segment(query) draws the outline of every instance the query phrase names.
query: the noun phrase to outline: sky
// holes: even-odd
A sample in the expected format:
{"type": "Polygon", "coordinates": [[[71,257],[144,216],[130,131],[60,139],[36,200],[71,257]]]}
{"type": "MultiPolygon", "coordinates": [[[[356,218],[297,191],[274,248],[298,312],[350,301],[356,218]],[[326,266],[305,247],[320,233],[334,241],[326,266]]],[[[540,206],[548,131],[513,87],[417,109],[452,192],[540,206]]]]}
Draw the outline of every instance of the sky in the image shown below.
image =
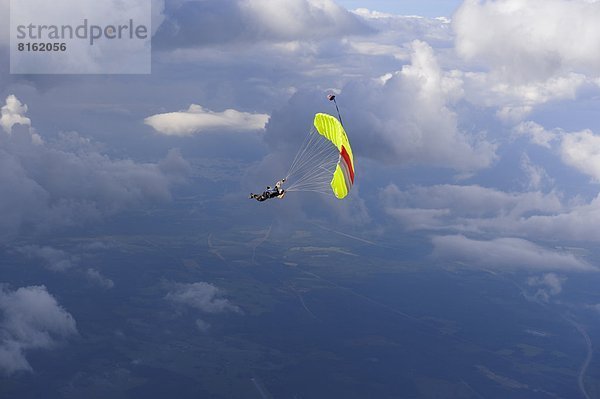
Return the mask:
{"type": "MultiPolygon", "coordinates": [[[[46,238],[96,226],[130,211],[176,201],[200,178],[215,184],[193,188],[216,201],[212,212],[228,229],[245,224],[263,228],[265,218],[286,227],[301,219],[327,223],[336,228],[368,234],[370,240],[413,233],[428,242],[427,259],[504,272],[521,271],[554,288],[549,295],[573,275],[596,275],[600,265],[592,255],[600,239],[600,123],[597,118],[600,96],[600,2],[579,0],[389,1],[280,0],[172,1],[154,0],[151,75],[10,75],[7,34],[0,38],[0,243],[11,253],[59,273],[74,273],[110,291],[119,279],[105,277],[99,268],[80,269],[82,256],[77,249],[47,246],[46,238]],[[316,112],[335,112],[325,96],[335,92],[355,156],[358,180],[345,201],[303,193],[273,204],[249,202],[248,193],[272,184],[285,173],[316,112]]],[[[22,284],[0,279],[1,339],[0,372],[33,371],[27,359],[32,349],[52,350],[57,342],[77,334],[76,320],[44,284],[22,284]]],[[[192,282],[174,286],[168,300],[208,309],[238,312],[236,305],[217,298],[218,289],[209,282],[192,282]]],[[[1,26],[7,27],[8,0],[0,0],[1,26]]]]}
{"type": "Polygon", "coordinates": [[[462,2],[458,0],[426,0],[422,1],[416,0],[374,0],[370,1],[356,0],[342,0],[337,3],[350,10],[354,10],[360,8],[364,8],[374,10],[381,12],[399,15],[413,15],[433,18],[438,17],[450,17],[462,2]]]}

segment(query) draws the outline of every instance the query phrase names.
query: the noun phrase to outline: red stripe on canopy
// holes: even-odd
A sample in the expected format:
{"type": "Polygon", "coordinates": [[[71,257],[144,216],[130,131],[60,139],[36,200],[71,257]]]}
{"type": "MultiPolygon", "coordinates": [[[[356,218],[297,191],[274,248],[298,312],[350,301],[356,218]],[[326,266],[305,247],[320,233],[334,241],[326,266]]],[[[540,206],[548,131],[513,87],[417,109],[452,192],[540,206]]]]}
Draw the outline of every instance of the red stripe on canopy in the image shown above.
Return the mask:
{"type": "Polygon", "coordinates": [[[350,173],[350,178],[353,185],[354,182],[354,170],[352,162],[348,153],[344,146],[342,144],[341,149],[341,156],[345,162],[348,166],[348,169],[350,173]]]}

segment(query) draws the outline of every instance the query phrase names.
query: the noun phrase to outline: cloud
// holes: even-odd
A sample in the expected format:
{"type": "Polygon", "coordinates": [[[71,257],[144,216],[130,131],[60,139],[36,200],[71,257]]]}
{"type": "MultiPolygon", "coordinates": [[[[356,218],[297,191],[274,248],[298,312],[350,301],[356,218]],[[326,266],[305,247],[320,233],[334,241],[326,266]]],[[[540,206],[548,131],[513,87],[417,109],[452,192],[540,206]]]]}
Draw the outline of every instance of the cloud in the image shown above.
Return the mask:
{"type": "MultiPolygon", "coordinates": [[[[547,193],[539,191],[513,192],[506,192],[493,188],[488,188],[475,185],[450,185],[416,186],[403,190],[392,183],[380,192],[380,200],[385,212],[399,222],[404,228],[414,230],[445,230],[464,233],[476,233],[508,235],[528,239],[554,241],[559,240],[593,242],[600,240],[600,194],[587,203],[577,196],[567,202],[563,195],[553,190],[547,193]]],[[[544,177],[545,171],[537,170],[533,173],[540,173],[542,181],[548,181],[549,177],[544,177]]]]}
{"type": "MultiPolygon", "coordinates": [[[[54,140],[46,142],[37,135],[30,126],[11,125],[11,134],[0,133],[0,184],[3,188],[3,194],[0,198],[0,240],[26,232],[50,231],[58,227],[76,225],[92,220],[98,220],[104,216],[149,201],[164,201],[170,199],[170,188],[185,177],[185,162],[179,153],[171,151],[163,164],[139,163],[129,159],[114,160],[101,153],[93,142],[74,132],[61,134],[54,140]]],[[[15,120],[15,115],[20,115],[22,120],[26,106],[9,96],[6,107],[19,112],[11,114],[11,120],[15,120]]]]}
{"type": "Polygon", "coordinates": [[[552,149],[554,142],[560,143],[558,151],[563,162],[567,165],[576,169],[582,173],[592,177],[596,182],[600,182],[600,137],[588,129],[576,132],[567,132],[561,129],[556,129],[549,131],[539,124],[531,121],[521,123],[513,129],[513,133],[518,136],[528,136],[531,142],[545,148],[552,149]]]}
{"type": "Polygon", "coordinates": [[[357,33],[364,33],[366,30],[352,14],[331,0],[286,0],[285,5],[269,0],[248,0],[243,2],[239,2],[242,13],[249,24],[257,24],[254,28],[258,30],[260,36],[285,40],[294,39],[316,38],[357,33]]]}
{"type": "Polygon", "coordinates": [[[269,119],[269,115],[263,114],[255,114],[243,112],[232,109],[228,109],[222,112],[216,112],[205,109],[199,105],[192,104],[187,110],[183,111],[158,114],[145,118],[144,123],[152,127],[158,132],[166,135],[181,136],[187,136],[205,131],[218,130],[241,131],[255,131],[264,129],[265,126],[269,119]]]}
{"type": "Polygon", "coordinates": [[[201,319],[197,319],[195,323],[199,331],[204,333],[208,331],[210,328],[210,324],[206,322],[201,319]]]}
{"type": "Polygon", "coordinates": [[[454,185],[416,186],[402,191],[393,183],[380,192],[380,200],[385,212],[399,222],[404,228],[414,230],[444,230],[463,233],[494,235],[508,235],[525,239],[553,241],[559,240],[593,242],[600,240],[600,194],[587,203],[578,198],[570,202],[563,201],[562,196],[553,191],[546,194],[538,191],[514,193],[473,185],[468,186],[454,185]]]}
{"type": "MultiPolygon", "coordinates": [[[[369,158],[383,164],[403,165],[414,164],[449,168],[463,172],[470,172],[490,166],[496,158],[495,145],[484,138],[482,132],[465,131],[459,127],[458,116],[454,109],[458,101],[463,97],[462,80],[453,72],[444,72],[440,67],[430,45],[420,41],[414,41],[408,46],[411,56],[411,62],[399,71],[376,79],[356,79],[343,86],[338,97],[343,119],[354,150],[362,158],[369,158]]],[[[279,151],[284,148],[299,148],[298,137],[304,137],[315,112],[322,112],[332,105],[325,103],[323,91],[298,90],[291,98],[285,107],[274,112],[267,126],[265,139],[272,148],[279,151]]]]}
{"type": "Polygon", "coordinates": [[[409,230],[427,230],[443,228],[444,224],[442,221],[444,217],[450,214],[449,209],[430,209],[408,208],[398,208],[390,207],[385,209],[387,213],[398,221],[409,230]]]}
{"type": "Polygon", "coordinates": [[[597,87],[600,64],[600,55],[587,49],[600,47],[600,28],[596,22],[600,17],[600,3],[592,3],[581,0],[533,0],[529,1],[513,0],[466,0],[453,16],[452,24],[455,34],[455,51],[469,64],[463,67],[465,77],[466,97],[474,104],[498,107],[497,117],[508,123],[520,122],[539,105],[554,101],[576,99],[578,92],[587,86],[597,87]]]}
{"type": "Polygon", "coordinates": [[[520,165],[527,178],[527,188],[530,190],[539,190],[545,186],[554,184],[554,180],[548,174],[543,167],[534,164],[526,154],[522,154],[521,161],[520,165]]]}
{"type": "Polygon", "coordinates": [[[547,215],[534,215],[518,221],[512,228],[517,234],[551,240],[561,240],[591,242],[597,242],[600,238],[600,194],[589,203],[577,204],[559,213],[547,215]]]}
{"type": "Polygon", "coordinates": [[[548,78],[547,80],[539,81],[512,82],[499,72],[493,71],[491,72],[462,72],[465,83],[466,99],[476,105],[484,105],[490,107],[497,107],[496,116],[501,120],[507,123],[515,123],[521,121],[533,111],[535,107],[552,101],[567,100],[575,100],[578,90],[591,81],[585,75],[574,73],[568,73],[564,75],[548,78]]]}
{"type": "Polygon", "coordinates": [[[568,278],[559,276],[554,273],[548,273],[538,277],[532,277],[528,278],[527,282],[529,286],[537,288],[537,290],[534,296],[539,300],[541,300],[545,302],[549,302],[550,298],[559,294],[562,292],[562,285],[568,278]]]}
{"type": "Polygon", "coordinates": [[[192,172],[192,167],[183,157],[179,149],[169,149],[166,157],[158,162],[158,169],[173,182],[184,183],[186,179],[192,172]]]}
{"type": "Polygon", "coordinates": [[[220,289],[213,285],[205,282],[199,282],[187,284],[175,284],[173,289],[164,297],[171,302],[188,306],[199,310],[205,313],[221,313],[229,311],[237,312],[241,311],[238,307],[230,303],[228,299],[222,298],[223,293],[220,289]]]}
{"type": "Polygon", "coordinates": [[[72,316],[58,304],[55,298],[49,294],[45,286],[33,286],[20,288],[15,291],[11,291],[5,286],[0,286],[0,310],[2,317],[0,324],[0,370],[10,374],[20,370],[31,371],[31,366],[25,356],[26,351],[34,349],[51,349],[63,340],[77,333],[76,324],[72,316]]]}
{"type": "Polygon", "coordinates": [[[105,289],[110,289],[114,287],[114,282],[110,279],[105,277],[98,271],[92,268],[88,268],[85,273],[88,280],[105,289]]]}
{"type": "Polygon", "coordinates": [[[575,71],[596,74],[600,67],[600,53],[588,49],[600,48],[600,27],[597,22],[600,18],[600,3],[594,3],[578,0],[504,0],[488,1],[466,0],[453,16],[453,25],[456,35],[456,50],[464,57],[470,60],[476,60],[514,80],[526,81],[530,80],[541,81],[562,73],[575,71]]]}
{"type": "MultiPolygon", "coordinates": [[[[437,18],[428,18],[417,16],[398,15],[383,13],[362,8],[351,11],[360,18],[376,32],[370,35],[364,36],[364,40],[368,40],[373,43],[386,43],[389,45],[395,44],[396,46],[411,42],[416,39],[424,41],[434,46],[439,46],[444,48],[451,47],[454,39],[449,20],[443,17],[437,18]]],[[[363,40],[362,36],[353,36],[352,42],[363,40]]]]}
{"type": "Polygon", "coordinates": [[[570,253],[550,250],[523,239],[517,238],[498,238],[487,241],[471,239],[461,235],[433,236],[432,241],[434,246],[433,255],[436,258],[461,262],[473,267],[482,268],[496,268],[504,270],[516,270],[520,269],[535,270],[552,270],[589,272],[599,270],[585,261],[570,253]]]}
{"type": "Polygon", "coordinates": [[[63,272],[77,265],[79,261],[79,257],[70,254],[62,250],[57,249],[47,246],[27,245],[25,246],[17,247],[16,250],[25,255],[31,259],[38,259],[43,261],[44,267],[50,270],[58,272],[63,272]]]}
{"type": "Polygon", "coordinates": [[[186,47],[231,44],[244,44],[268,41],[321,40],[337,36],[366,33],[370,30],[354,15],[331,0],[286,0],[284,4],[267,0],[222,0],[220,1],[204,1],[180,2],[166,8],[165,13],[166,17],[155,36],[155,43],[159,48],[172,47],[186,47]]]}
{"type": "Polygon", "coordinates": [[[524,136],[529,138],[531,142],[535,144],[546,148],[550,148],[553,141],[560,137],[559,136],[558,132],[547,131],[545,128],[537,123],[530,121],[526,121],[518,124],[513,130],[513,134],[516,136],[524,136]]]}
{"type": "MultiPolygon", "coordinates": [[[[429,216],[428,228],[439,227],[473,230],[479,225],[482,227],[486,225],[486,220],[492,224],[500,226],[500,219],[516,221],[527,215],[561,212],[563,206],[558,196],[554,193],[546,194],[539,192],[511,193],[504,192],[497,189],[473,185],[453,185],[415,186],[403,191],[393,184],[387,186],[381,193],[381,199],[387,213],[396,217],[408,214],[412,211],[429,216]]],[[[409,228],[424,228],[410,224],[411,218],[400,218],[409,228]]]]}
{"type": "Polygon", "coordinates": [[[563,135],[560,151],[562,160],[568,165],[573,167],[581,172],[590,176],[596,181],[600,183],[600,137],[589,130],[585,130],[580,132],[570,133],[563,135]]]}
{"type": "Polygon", "coordinates": [[[411,63],[381,82],[374,81],[370,83],[361,85],[351,84],[341,92],[343,96],[355,102],[349,118],[357,131],[361,132],[354,141],[358,141],[365,155],[391,164],[410,163],[447,167],[463,171],[470,171],[488,167],[495,158],[495,146],[479,137],[480,132],[465,132],[458,127],[458,117],[452,106],[464,96],[461,78],[453,72],[444,72],[440,67],[432,49],[426,42],[414,41],[411,45],[411,63]]]}
{"type": "MultiPolygon", "coordinates": [[[[26,256],[27,258],[42,262],[43,267],[54,272],[71,272],[75,271],[80,273],[89,281],[103,288],[108,289],[113,288],[115,282],[103,276],[99,271],[92,268],[82,271],[78,270],[81,262],[81,256],[71,254],[65,251],[48,246],[28,245],[16,247],[16,251],[26,256]]],[[[89,250],[100,249],[105,249],[101,247],[99,249],[96,242],[96,246],[88,247],[89,250]]]]}
{"type": "Polygon", "coordinates": [[[0,118],[0,125],[4,130],[6,132],[10,134],[12,132],[12,128],[15,124],[19,124],[27,126],[31,126],[31,120],[24,116],[28,109],[26,105],[22,104],[14,95],[9,95],[6,100],[6,104],[0,108],[1,115],[0,118]]]}

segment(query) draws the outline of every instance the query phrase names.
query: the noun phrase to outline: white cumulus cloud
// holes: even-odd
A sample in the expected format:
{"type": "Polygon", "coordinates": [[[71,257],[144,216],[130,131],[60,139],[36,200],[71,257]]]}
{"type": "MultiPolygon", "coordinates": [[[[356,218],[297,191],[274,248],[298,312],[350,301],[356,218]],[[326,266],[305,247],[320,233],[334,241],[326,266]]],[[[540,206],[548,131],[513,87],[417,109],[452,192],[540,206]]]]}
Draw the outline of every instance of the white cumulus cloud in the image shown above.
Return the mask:
{"type": "Polygon", "coordinates": [[[239,312],[239,308],[231,303],[228,299],[223,298],[223,292],[217,287],[211,284],[204,282],[198,282],[187,284],[175,284],[174,288],[166,295],[166,299],[172,302],[185,305],[199,310],[206,313],[220,313],[228,311],[239,312]]]}
{"type": "Polygon", "coordinates": [[[567,132],[561,129],[554,129],[550,131],[539,124],[531,121],[527,121],[519,124],[513,130],[514,135],[528,137],[532,143],[552,150],[554,143],[559,143],[558,150],[562,161],[567,165],[576,169],[582,173],[592,177],[595,181],[600,182],[600,136],[588,129],[574,132],[567,132]]]}
{"type": "Polygon", "coordinates": [[[524,136],[529,138],[531,142],[535,144],[546,148],[550,148],[553,141],[560,137],[559,136],[558,132],[553,131],[549,131],[539,124],[532,121],[526,121],[518,124],[513,130],[513,134],[516,136],[524,136]]]}
{"type": "Polygon", "coordinates": [[[522,120],[539,105],[554,101],[575,100],[579,91],[588,86],[597,85],[600,67],[600,53],[589,49],[600,48],[600,3],[592,3],[582,0],[466,0],[453,16],[452,25],[456,35],[455,50],[469,64],[464,67],[468,100],[476,104],[498,107],[497,115],[502,121],[514,123],[522,120]]]}
{"type": "Polygon", "coordinates": [[[563,135],[561,146],[561,158],[566,164],[575,168],[581,172],[590,176],[596,181],[600,182],[600,136],[595,134],[589,130],[585,130],[580,132],[570,133],[563,135]]]}
{"type": "Polygon", "coordinates": [[[15,124],[19,124],[29,126],[31,125],[31,120],[24,116],[28,109],[26,105],[22,104],[15,95],[9,95],[6,100],[6,104],[0,108],[1,115],[0,118],[0,125],[4,130],[5,132],[10,133],[12,132],[12,128],[15,124]]]}
{"type": "Polygon", "coordinates": [[[269,119],[269,115],[263,114],[255,114],[229,109],[222,112],[216,112],[208,110],[199,105],[192,104],[187,110],[183,111],[158,114],[148,117],[143,121],[158,132],[166,135],[183,136],[187,136],[205,131],[218,130],[241,131],[255,131],[264,129],[265,126],[269,119]]]}
{"type": "Polygon", "coordinates": [[[413,41],[410,45],[411,61],[400,70],[381,79],[375,79],[368,82],[359,82],[350,84],[342,90],[340,97],[351,104],[345,103],[345,109],[350,109],[346,118],[359,134],[352,136],[353,144],[360,146],[363,155],[389,164],[425,164],[450,168],[467,172],[488,167],[496,158],[496,146],[486,140],[479,131],[466,131],[460,128],[454,105],[464,97],[463,81],[458,71],[445,71],[440,67],[433,48],[425,42],[413,41]]]}
{"type": "Polygon", "coordinates": [[[600,68],[600,52],[591,50],[600,48],[600,3],[577,0],[498,0],[490,1],[466,0],[453,16],[453,26],[456,33],[456,47],[458,52],[468,59],[476,60],[517,80],[545,80],[556,74],[574,71],[581,71],[597,75],[600,68]]]}

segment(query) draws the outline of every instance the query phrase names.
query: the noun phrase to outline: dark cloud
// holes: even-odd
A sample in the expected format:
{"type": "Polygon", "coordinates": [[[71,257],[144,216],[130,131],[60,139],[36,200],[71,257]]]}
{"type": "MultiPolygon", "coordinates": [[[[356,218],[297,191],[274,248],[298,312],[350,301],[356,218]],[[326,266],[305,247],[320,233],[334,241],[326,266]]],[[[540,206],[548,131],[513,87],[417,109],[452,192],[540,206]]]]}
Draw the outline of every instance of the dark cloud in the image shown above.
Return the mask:
{"type": "Polygon", "coordinates": [[[153,43],[159,48],[188,47],[211,45],[254,43],[258,41],[285,41],[322,39],[337,36],[369,33],[370,29],[351,13],[329,0],[320,1],[310,0],[290,0],[283,2],[276,2],[268,0],[209,0],[205,1],[178,2],[165,9],[165,19],[155,35],[153,43]]]}

